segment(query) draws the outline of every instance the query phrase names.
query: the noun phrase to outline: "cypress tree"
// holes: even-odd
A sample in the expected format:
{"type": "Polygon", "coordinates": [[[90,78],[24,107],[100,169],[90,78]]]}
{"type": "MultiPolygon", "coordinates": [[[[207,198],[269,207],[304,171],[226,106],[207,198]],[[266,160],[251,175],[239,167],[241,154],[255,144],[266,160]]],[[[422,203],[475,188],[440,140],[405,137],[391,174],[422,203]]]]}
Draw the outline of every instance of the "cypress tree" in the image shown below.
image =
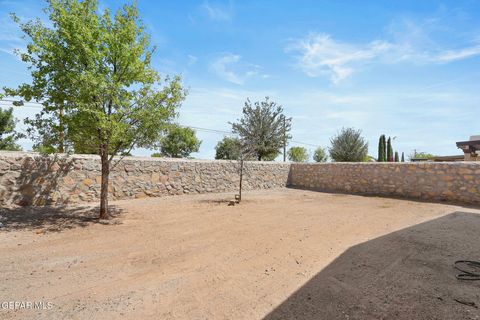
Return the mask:
{"type": "Polygon", "coordinates": [[[391,142],[391,138],[389,137],[387,141],[387,159],[385,159],[389,162],[393,162],[393,150],[391,142]]]}
{"type": "Polygon", "coordinates": [[[399,162],[399,155],[397,151],[395,151],[395,157],[394,158],[395,162],[399,162]]]}
{"type": "Polygon", "coordinates": [[[383,151],[382,161],[385,162],[387,161],[387,150],[386,139],[385,135],[382,135],[383,151]]]}
{"type": "Polygon", "coordinates": [[[385,150],[384,144],[384,140],[385,136],[383,135],[382,134],[379,138],[378,151],[378,156],[377,161],[380,162],[384,162],[385,150]]]}
{"type": "Polygon", "coordinates": [[[401,157],[401,162],[405,162],[404,153],[403,151],[401,157]]]}

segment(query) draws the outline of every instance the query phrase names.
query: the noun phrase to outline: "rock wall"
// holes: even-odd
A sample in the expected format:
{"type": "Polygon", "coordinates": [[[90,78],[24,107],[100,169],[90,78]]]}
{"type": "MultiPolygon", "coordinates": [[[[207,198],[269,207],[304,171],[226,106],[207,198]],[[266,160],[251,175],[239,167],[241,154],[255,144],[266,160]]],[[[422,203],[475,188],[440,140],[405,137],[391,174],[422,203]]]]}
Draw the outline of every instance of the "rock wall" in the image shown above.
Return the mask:
{"type": "MultiPolygon", "coordinates": [[[[0,157],[0,205],[16,204],[21,205],[53,205],[94,201],[99,200],[101,175],[99,157],[86,155],[68,155],[45,156],[35,153],[1,152],[0,157]]],[[[239,163],[235,161],[210,161],[175,159],[126,157],[113,168],[110,177],[110,200],[196,193],[221,192],[238,190],[239,176],[239,163]]],[[[274,188],[287,186],[290,164],[266,162],[245,162],[243,186],[245,190],[274,188]]]]}
{"type": "Polygon", "coordinates": [[[403,197],[427,200],[460,202],[470,204],[480,204],[480,163],[472,162],[430,163],[336,163],[314,164],[292,164],[290,176],[290,186],[298,188],[332,192],[403,197]]]}
{"type": "MultiPolygon", "coordinates": [[[[272,162],[245,162],[243,186],[245,190],[275,188],[289,186],[297,188],[333,192],[403,197],[430,200],[442,200],[474,204],[480,204],[480,162],[430,163],[348,163],[296,164],[272,162]]],[[[65,155],[45,156],[35,153],[0,152],[0,205],[54,205],[95,201],[99,201],[101,176],[99,156],[79,155],[69,156],[65,155]]],[[[238,191],[239,175],[239,163],[235,161],[219,161],[126,157],[112,169],[110,177],[110,195],[111,200],[197,193],[222,192],[234,192],[238,191]]]]}

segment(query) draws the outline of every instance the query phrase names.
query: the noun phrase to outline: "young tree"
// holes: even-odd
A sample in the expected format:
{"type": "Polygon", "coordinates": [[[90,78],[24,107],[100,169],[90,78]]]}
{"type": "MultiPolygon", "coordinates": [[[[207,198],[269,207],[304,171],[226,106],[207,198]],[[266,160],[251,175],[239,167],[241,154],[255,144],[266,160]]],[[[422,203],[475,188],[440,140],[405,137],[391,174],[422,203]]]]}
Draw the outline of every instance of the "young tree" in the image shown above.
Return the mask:
{"type": "Polygon", "coordinates": [[[315,151],[313,157],[314,161],[319,162],[326,162],[328,158],[327,154],[324,148],[320,147],[318,147],[315,151]]]}
{"type": "Polygon", "coordinates": [[[291,147],[288,151],[288,158],[290,161],[297,162],[304,162],[308,161],[309,156],[306,148],[297,146],[293,146],[295,147],[291,147]]]}
{"type": "Polygon", "coordinates": [[[397,151],[395,151],[394,160],[394,162],[399,162],[400,160],[399,159],[399,155],[397,151]]]}
{"type": "Polygon", "coordinates": [[[240,159],[241,155],[241,144],[238,138],[225,137],[220,141],[218,142],[215,148],[216,152],[215,159],[232,160],[236,160],[240,159]]]}
{"type": "Polygon", "coordinates": [[[252,104],[248,98],[243,109],[243,117],[235,123],[231,123],[233,132],[239,134],[242,147],[247,153],[254,154],[258,160],[274,159],[280,153],[280,149],[286,144],[291,137],[289,133],[291,129],[291,118],[286,118],[283,112],[282,106],[278,105],[267,97],[264,101],[252,104]]]}
{"type": "Polygon", "coordinates": [[[404,153],[403,151],[401,157],[401,162],[405,162],[404,153]]]}
{"type": "Polygon", "coordinates": [[[22,85],[15,90],[6,90],[11,95],[22,96],[26,101],[34,100],[43,104],[43,111],[61,118],[68,140],[82,148],[92,148],[99,154],[102,168],[100,214],[101,219],[108,219],[108,190],[111,165],[114,155],[128,152],[135,147],[149,147],[159,140],[165,125],[175,118],[177,109],[185,95],[178,77],[166,79],[160,84],[160,75],[151,67],[151,57],[154,51],[150,46],[149,38],[138,16],[136,5],[125,5],[113,15],[107,8],[100,14],[97,0],[48,0],[47,12],[52,27],[45,26],[38,20],[22,23],[16,18],[21,28],[30,39],[26,53],[21,54],[22,60],[28,64],[31,71],[32,83],[22,85]]]}
{"type": "Polygon", "coordinates": [[[343,128],[340,132],[330,140],[331,144],[329,151],[331,159],[337,162],[362,162],[366,158],[368,151],[368,144],[365,139],[361,135],[361,131],[353,128],[343,128]]]}
{"type": "Polygon", "coordinates": [[[185,158],[189,156],[192,152],[198,152],[201,142],[196,136],[194,130],[190,128],[174,125],[169,128],[168,132],[165,136],[161,138],[160,143],[160,151],[162,155],[166,157],[177,158],[185,158]]]}
{"type": "Polygon", "coordinates": [[[15,142],[23,135],[21,135],[15,132],[15,120],[13,116],[13,108],[11,108],[4,110],[0,108],[0,150],[13,151],[20,151],[21,147],[15,142]]]}

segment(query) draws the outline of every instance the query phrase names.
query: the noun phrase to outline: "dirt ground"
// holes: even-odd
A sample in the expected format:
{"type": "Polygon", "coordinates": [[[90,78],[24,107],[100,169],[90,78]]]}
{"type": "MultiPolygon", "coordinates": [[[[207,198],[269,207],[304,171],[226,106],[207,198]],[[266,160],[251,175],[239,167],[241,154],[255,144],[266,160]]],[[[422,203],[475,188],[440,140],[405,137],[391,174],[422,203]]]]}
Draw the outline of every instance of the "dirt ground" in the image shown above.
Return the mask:
{"type": "Polygon", "coordinates": [[[480,281],[457,281],[452,263],[458,259],[480,260],[480,210],[450,205],[371,197],[332,194],[289,189],[247,192],[241,205],[227,206],[226,201],[232,198],[234,194],[216,194],[118,201],[114,203],[116,217],[111,223],[103,224],[94,219],[89,207],[27,209],[23,208],[0,209],[4,226],[0,231],[0,319],[389,319],[480,319],[480,281]],[[25,309],[26,303],[11,311],[5,302],[42,302],[44,309],[25,309]]]}

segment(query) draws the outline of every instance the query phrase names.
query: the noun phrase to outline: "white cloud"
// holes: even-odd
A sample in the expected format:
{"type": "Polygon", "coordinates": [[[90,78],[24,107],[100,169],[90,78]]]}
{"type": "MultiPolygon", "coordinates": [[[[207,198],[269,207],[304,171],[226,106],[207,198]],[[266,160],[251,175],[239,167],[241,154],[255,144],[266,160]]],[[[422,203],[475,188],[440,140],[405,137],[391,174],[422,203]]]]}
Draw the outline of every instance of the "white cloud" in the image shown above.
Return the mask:
{"type": "Polygon", "coordinates": [[[469,48],[465,48],[457,50],[448,50],[438,55],[437,60],[441,62],[447,62],[469,58],[475,56],[480,55],[480,45],[476,46],[470,47],[469,48]]]}
{"type": "Polygon", "coordinates": [[[299,52],[298,61],[298,66],[308,75],[312,77],[316,77],[320,75],[329,75],[331,79],[334,83],[338,83],[351,75],[354,71],[355,64],[368,61],[378,57],[381,53],[390,49],[391,45],[386,42],[375,41],[363,46],[359,46],[351,44],[339,42],[332,39],[330,35],[323,33],[318,34],[311,34],[304,39],[296,41],[286,49],[288,52],[292,51],[299,52]]]}
{"type": "Polygon", "coordinates": [[[241,56],[236,54],[226,53],[218,58],[210,64],[210,70],[219,77],[223,79],[232,83],[242,85],[248,79],[258,75],[263,78],[269,75],[261,75],[260,73],[261,67],[257,65],[252,64],[241,61],[241,56]]]}
{"type": "MultiPolygon", "coordinates": [[[[385,39],[375,39],[367,43],[359,44],[343,42],[332,38],[329,34],[321,33],[311,33],[307,36],[293,41],[286,47],[286,52],[293,52],[297,59],[297,67],[310,77],[327,76],[336,84],[349,77],[360,67],[368,63],[381,63],[385,64],[398,63],[427,64],[443,64],[474,57],[480,55],[480,39],[470,38],[470,40],[460,39],[463,45],[456,49],[452,49],[449,41],[439,38],[438,34],[454,31],[448,30],[440,23],[440,19],[428,19],[420,24],[408,19],[403,19],[390,24],[386,30],[387,32],[385,39]]],[[[452,37],[456,36],[455,32],[452,37]]]]}
{"type": "Polygon", "coordinates": [[[234,72],[228,69],[229,65],[236,63],[240,60],[240,55],[227,54],[214,61],[210,66],[211,70],[218,76],[230,82],[237,84],[243,84],[243,80],[240,75],[238,75],[234,72]]]}
{"type": "Polygon", "coordinates": [[[218,21],[230,21],[232,18],[233,12],[231,4],[227,6],[219,4],[213,4],[207,1],[205,1],[202,5],[201,7],[203,11],[207,14],[210,19],[218,21]]]}
{"type": "Polygon", "coordinates": [[[188,57],[188,65],[192,65],[196,63],[198,61],[198,57],[189,54],[187,57],[188,57]]]}

